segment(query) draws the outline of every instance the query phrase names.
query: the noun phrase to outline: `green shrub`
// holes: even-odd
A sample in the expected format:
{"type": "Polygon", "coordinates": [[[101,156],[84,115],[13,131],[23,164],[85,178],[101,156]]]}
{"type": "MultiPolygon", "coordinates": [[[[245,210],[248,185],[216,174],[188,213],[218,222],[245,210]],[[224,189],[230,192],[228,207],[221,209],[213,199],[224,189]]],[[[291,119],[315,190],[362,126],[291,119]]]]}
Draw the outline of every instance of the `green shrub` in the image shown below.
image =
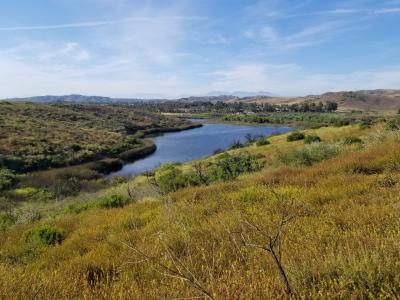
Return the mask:
{"type": "Polygon", "coordinates": [[[280,155],[279,160],[283,163],[289,165],[293,165],[297,166],[301,165],[305,165],[309,166],[315,163],[319,162],[337,155],[339,151],[338,147],[332,145],[320,144],[316,144],[300,149],[299,149],[289,153],[280,155]]]}
{"type": "Polygon", "coordinates": [[[352,136],[351,136],[344,138],[344,144],[346,145],[359,144],[364,142],[360,139],[360,138],[352,136]]]}
{"type": "Polygon", "coordinates": [[[399,116],[395,118],[387,122],[389,123],[386,124],[386,128],[389,130],[395,131],[396,130],[400,130],[400,118],[399,116]]]}
{"type": "Polygon", "coordinates": [[[119,195],[115,194],[117,195],[111,195],[103,198],[98,201],[98,206],[102,208],[119,208],[123,207],[130,202],[129,198],[119,195]]]}
{"type": "Polygon", "coordinates": [[[225,151],[224,150],[219,148],[217,150],[216,148],[213,152],[213,155],[216,155],[221,153],[225,151]]]}
{"type": "Polygon", "coordinates": [[[245,147],[243,146],[245,145],[238,140],[237,140],[233,142],[229,148],[230,149],[237,149],[245,147]]]}
{"type": "Polygon", "coordinates": [[[290,142],[295,141],[302,140],[306,137],[305,136],[303,133],[299,132],[294,132],[290,134],[287,137],[287,141],[290,142]]]}
{"type": "Polygon", "coordinates": [[[256,172],[262,169],[264,165],[257,161],[257,157],[247,154],[232,155],[225,153],[218,158],[214,166],[212,166],[209,172],[209,176],[213,181],[220,180],[226,181],[235,179],[240,175],[244,173],[256,172]]]}
{"type": "Polygon", "coordinates": [[[161,193],[166,193],[173,192],[190,185],[190,178],[184,175],[182,171],[174,164],[163,164],[160,169],[156,171],[155,178],[156,182],[160,189],[161,193]]]}
{"type": "Polygon", "coordinates": [[[17,178],[16,176],[11,170],[5,169],[1,168],[3,169],[0,169],[0,191],[12,188],[17,182],[17,178]]]}
{"type": "Polygon", "coordinates": [[[256,145],[259,146],[269,145],[270,143],[270,141],[265,137],[261,137],[263,138],[259,138],[256,142],[256,145]]]}
{"type": "Polygon", "coordinates": [[[16,220],[16,218],[12,215],[7,213],[7,214],[0,213],[0,231],[3,231],[15,224],[16,220]]]}
{"type": "Polygon", "coordinates": [[[304,143],[307,144],[309,144],[321,142],[321,138],[319,136],[313,135],[306,135],[304,139],[304,143]]]}
{"type": "Polygon", "coordinates": [[[371,128],[372,124],[373,126],[374,120],[372,118],[368,117],[363,117],[361,121],[359,127],[360,125],[360,129],[366,129],[371,128]]]}
{"type": "Polygon", "coordinates": [[[15,199],[26,201],[38,201],[36,202],[43,201],[47,201],[53,198],[53,194],[49,191],[45,189],[39,189],[31,187],[25,187],[21,188],[13,189],[12,194],[15,199]]]}
{"type": "Polygon", "coordinates": [[[94,206],[89,204],[89,203],[79,203],[75,204],[72,204],[68,206],[66,211],[69,213],[71,213],[78,214],[82,212],[90,209],[90,208],[94,206]]]}
{"type": "Polygon", "coordinates": [[[64,230],[63,229],[47,225],[46,225],[39,227],[30,229],[24,232],[23,237],[25,241],[25,242],[34,243],[40,243],[48,246],[51,245],[61,244],[64,239],[65,239],[66,235],[64,230]]]}

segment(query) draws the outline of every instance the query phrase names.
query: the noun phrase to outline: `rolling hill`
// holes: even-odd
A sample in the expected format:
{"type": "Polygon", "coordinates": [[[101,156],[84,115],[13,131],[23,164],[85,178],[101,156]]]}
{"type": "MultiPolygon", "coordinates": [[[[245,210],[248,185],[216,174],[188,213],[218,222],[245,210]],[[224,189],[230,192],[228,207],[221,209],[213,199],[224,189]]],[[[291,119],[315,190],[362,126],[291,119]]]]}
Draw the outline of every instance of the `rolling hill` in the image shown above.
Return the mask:
{"type": "Polygon", "coordinates": [[[266,96],[260,97],[249,97],[232,100],[228,102],[233,102],[237,101],[249,103],[260,103],[283,104],[288,104],[301,103],[306,101],[317,103],[321,101],[325,103],[329,101],[338,103],[339,110],[344,111],[356,110],[369,111],[398,111],[400,108],[400,90],[385,90],[371,90],[353,91],[333,92],[325,93],[321,95],[312,95],[301,97],[270,97],[266,96]]]}

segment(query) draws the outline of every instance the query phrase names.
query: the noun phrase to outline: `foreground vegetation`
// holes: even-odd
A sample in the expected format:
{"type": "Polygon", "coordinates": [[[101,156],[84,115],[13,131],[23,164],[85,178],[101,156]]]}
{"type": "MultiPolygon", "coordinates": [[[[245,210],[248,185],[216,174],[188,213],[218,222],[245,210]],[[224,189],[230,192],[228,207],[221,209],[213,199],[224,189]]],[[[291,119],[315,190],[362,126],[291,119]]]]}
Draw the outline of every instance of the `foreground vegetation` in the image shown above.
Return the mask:
{"type": "Polygon", "coordinates": [[[197,162],[164,166],[154,173],[114,184],[107,189],[45,204],[38,218],[15,221],[19,216],[11,209],[2,215],[3,232],[0,237],[0,298],[99,298],[103,299],[118,298],[143,299],[147,298],[272,299],[289,297],[335,299],[397,299],[400,295],[400,254],[399,250],[400,230],[400,146],[400,118],[386,123],[379,123],[369,128],[357,125],[322,128],[255,140],[244,147],[238,147],[197,162]]]}

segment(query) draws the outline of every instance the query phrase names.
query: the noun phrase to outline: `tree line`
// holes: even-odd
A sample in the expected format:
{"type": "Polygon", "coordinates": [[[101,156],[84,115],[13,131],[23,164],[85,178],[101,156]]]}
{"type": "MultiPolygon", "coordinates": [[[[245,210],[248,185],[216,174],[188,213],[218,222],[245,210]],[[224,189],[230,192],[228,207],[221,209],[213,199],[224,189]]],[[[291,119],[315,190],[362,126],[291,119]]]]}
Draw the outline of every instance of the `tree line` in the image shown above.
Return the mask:
{"type": "Polygon", "coordinates": [[[135,103],[132,105],[144,110],[155,112],[186,113],[234,113],[251,112],[255,113],[270,112],[333,112],[337,110],[338,106],[337,102],[328,101],[324,103],[322,101],[318,103],[308,102],[289,104],[254,103],[235,102],[229,103],[220,101],[216,102],[206,101],[193,101],[195,102],[182,101],[176,100],[178,101],[148,102],[141,102],[135,103]]]}

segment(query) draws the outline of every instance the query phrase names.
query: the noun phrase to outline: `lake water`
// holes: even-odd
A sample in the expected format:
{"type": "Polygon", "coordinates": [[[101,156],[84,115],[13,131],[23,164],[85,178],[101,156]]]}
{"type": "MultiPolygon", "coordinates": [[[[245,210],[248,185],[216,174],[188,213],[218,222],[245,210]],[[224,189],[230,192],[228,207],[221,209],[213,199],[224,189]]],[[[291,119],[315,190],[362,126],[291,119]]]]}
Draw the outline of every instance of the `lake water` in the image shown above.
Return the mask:
{"type": "Polygon", "coordinates": [[[181,162],[195,160],[211,154],[218,149],[226,149],[235,141],[245,142],[247,133],[256,136],[260,135],[267,136],[278,133],[290,132],[291,128],[285,127],[261,126],[238,125],[215,123],[210,123],[205,120],[192,120],[203,124],[203,127],[172,133],[166,133],[160,136],[154,137],[153,140],[157,146],[156,152],[144,158],[125,165],[120,171],[110,174],[110,176],[121,176],[136,175],[153,170],[158,167],[161,163],[172,162],[181,162]]]}

